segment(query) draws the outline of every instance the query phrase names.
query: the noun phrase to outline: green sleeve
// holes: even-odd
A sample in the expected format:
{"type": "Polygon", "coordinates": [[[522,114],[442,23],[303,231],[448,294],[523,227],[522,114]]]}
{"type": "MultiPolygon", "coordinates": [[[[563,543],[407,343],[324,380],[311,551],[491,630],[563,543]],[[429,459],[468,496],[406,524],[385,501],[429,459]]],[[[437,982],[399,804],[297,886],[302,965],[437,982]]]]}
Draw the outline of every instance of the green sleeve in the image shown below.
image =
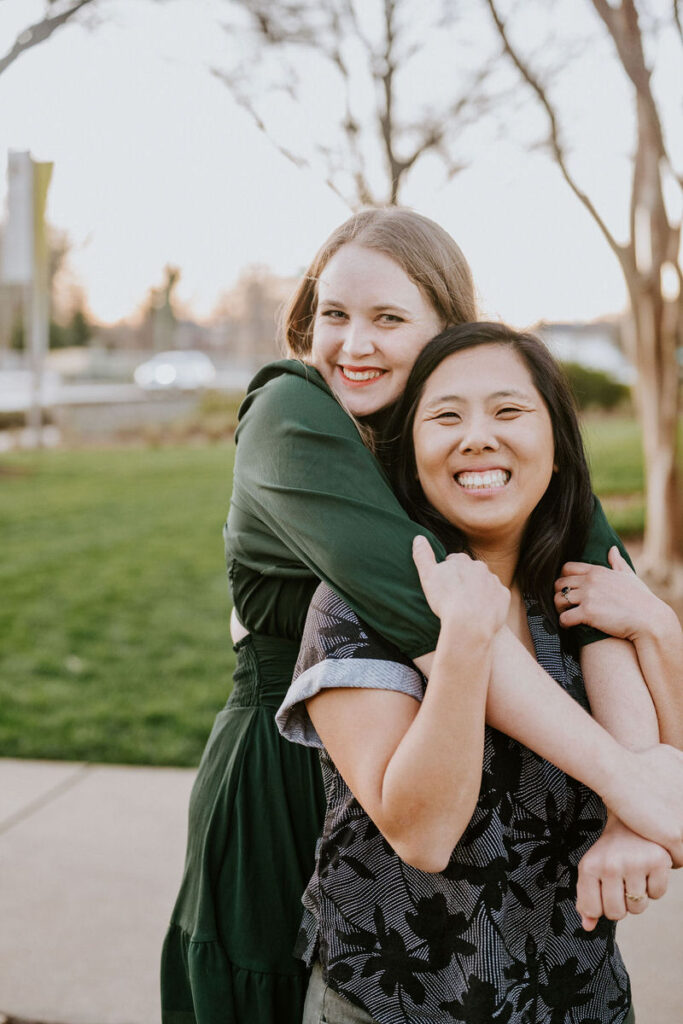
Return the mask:
{"type": "MultiPolygon", "coordinates": [[[[628,553],[621,540],[610,525],[598,498],[594,496],[594,508],[589,537],[587,543],[580,560],[591,564],[609,566],[607,555],[610,548],[615,545],[632,568],[633,564],[628,553]]],[[[573,628],[579,644],[583,646],[604,638],[607,635],[591,627],[582,625],[573,628]]]]}
{"type": "Polygon", "coordinates": [[[425,530],[411,521],[395,497],[380,464],[363,443],[354,424],[328,390],[295,374],[284,374],[269,381],[249,396],[242,408],[238,431],[234,486],[231,513],[250,524],[251,564],[256,567],[261,556],[265,572],[278,561],[273,546],[275,538],[286,547],[285,555],[300,562],[341,596],[364,621],[412,659],[435,649],[440,624],[426,603],[411,556],[412,540],[419,533],[429,536],[438,558],[446,557],[443,546],[425,530]]]}

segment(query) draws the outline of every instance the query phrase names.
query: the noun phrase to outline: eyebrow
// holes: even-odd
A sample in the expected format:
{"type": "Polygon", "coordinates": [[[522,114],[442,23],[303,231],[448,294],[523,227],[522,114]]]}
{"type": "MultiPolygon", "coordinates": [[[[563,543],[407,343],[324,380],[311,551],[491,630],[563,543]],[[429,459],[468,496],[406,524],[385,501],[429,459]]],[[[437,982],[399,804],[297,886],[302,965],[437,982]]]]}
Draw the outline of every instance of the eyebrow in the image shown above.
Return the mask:
{"type": "MultiPolygon", "coordinates": [[[[386,310],[390,310],[403,313],[406,315],[410,315],[410,311],[403,307],[395,303],[381,303],[371,307],[371,311],[376,312],[386,310]]],[[[320,300],[320,305],[329,305],[344,308],[345,304],[343,301],[326,297],[320,300]]]]}
{"type": "MultiPolygon", "coordinates": [[[[532,396],[528,393],[515,389],[506,389],[492,393],[486,397],[490,399],[495,399],[511,397],[520,399],[528,402],[532,400],[532,396]]],[[[426,408],[431,408],[442,403],[467,401],[463,397],[454,394],[438,396],[427,404],[426,408]]]]}

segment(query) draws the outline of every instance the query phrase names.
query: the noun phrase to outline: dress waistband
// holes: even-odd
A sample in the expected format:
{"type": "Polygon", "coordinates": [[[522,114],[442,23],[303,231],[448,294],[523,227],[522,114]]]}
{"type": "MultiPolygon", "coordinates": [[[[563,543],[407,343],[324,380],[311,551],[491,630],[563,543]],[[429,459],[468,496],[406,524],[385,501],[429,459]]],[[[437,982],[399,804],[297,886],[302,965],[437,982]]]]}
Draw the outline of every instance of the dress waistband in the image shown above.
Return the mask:
{"type": "Polygon", "coordinates": [[[299,642],[276,637],[251,633],[235,644],[236,664],[233,680],[233,689],[228,702],[232,707],[265,706],[276,710],[280,705],[290,685],[299,650],[299,642]]]}

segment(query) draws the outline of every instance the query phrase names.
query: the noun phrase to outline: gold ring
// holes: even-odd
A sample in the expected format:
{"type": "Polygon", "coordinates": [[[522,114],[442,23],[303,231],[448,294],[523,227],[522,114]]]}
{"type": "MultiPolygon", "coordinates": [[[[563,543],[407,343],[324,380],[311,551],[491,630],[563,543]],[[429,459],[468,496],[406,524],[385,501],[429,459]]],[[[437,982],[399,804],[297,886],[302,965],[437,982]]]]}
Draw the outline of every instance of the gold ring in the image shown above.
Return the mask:
{"type": "Polygon", "coordinates": [[[646,894],[638,895],[634,895],[625,890],[625,896],[627,900],[631,900],[633,902],[638,902],[642,901],[646,898],[646,894]]]}

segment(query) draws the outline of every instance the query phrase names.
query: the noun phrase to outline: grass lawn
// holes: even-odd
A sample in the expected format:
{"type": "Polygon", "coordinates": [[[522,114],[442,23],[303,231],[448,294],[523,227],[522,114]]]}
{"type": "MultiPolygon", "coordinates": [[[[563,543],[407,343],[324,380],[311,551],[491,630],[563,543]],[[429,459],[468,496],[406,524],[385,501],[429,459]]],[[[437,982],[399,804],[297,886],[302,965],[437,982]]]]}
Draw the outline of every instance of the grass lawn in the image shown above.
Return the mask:
{"type": "Polygon", "coordinates": [[[109,762],[191,765],[197,762],[215,714],[228,695],[233,661],[228,625],[230,607],[223,558],[221,529],[231,491],[232,445],[228,442],[213,446],[166,449],[115,449],[4,456],[0,463],[0,533],[4,541],[0,575],[0,752],[5,756],[82,759],[109,762]]]}
{"type": "MultiPolygon", "coordinates": [[[[624,537],[640,536],[643,532],[645,507],[643,493],[644,477],[640,427],[633,418],[621,416],[594,416],[585,418],[583,429],[595,491],[600,497],[607,515],[617,532],[624,537]]],[[[679,464],[683,454],[683,422],[679,422],[678,448],[679,464]]]]}
{"type": "Polygon", "coordinates": [[[595,491],[600,497],[607,515],[617,532],[625,537],[641,534],[644,526],[643,473],[643,464],[640,427],[634,419],[614,416],[586,417],[583,430],[595,491]]]}
{"type": "MultiPolygon", "coordinates": [[[[5,455],[0,462],[0,524],[4,553],[0,570],[0,754],[9,756],[175,765],[196,765],[215,715],[228,695],[233,661],[228,629],[229,601],[223,561],[221,529],[231,491],[232,443],[210,445],[137,449],[126,448],[5,455]]],[[[587,421],[586,433],[596,487],[618,530],[626,535],[642,530],[642,464],[637,426],[630,420],[611,418],[587,421]]]]}

